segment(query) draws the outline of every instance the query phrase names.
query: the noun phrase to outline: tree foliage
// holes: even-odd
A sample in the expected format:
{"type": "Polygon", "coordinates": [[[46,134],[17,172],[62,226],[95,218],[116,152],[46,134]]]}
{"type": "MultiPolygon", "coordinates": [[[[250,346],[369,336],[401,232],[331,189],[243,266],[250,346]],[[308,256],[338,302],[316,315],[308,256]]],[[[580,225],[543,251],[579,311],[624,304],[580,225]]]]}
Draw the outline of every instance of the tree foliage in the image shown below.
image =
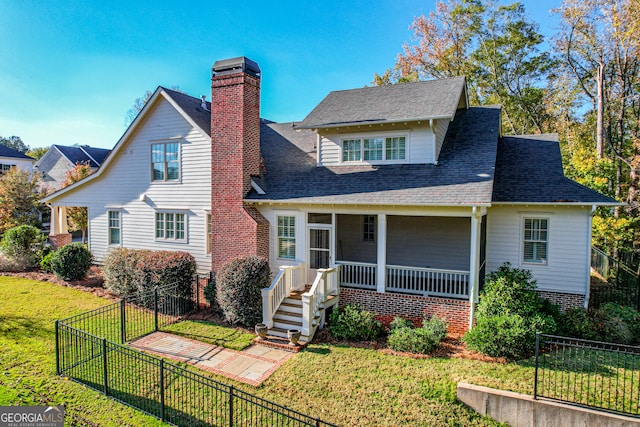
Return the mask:
{"type": "MultiPolygon", "coordinates": [[[[86,207],[67,207],[67,221],[70,231],[82,231],[82,239],[84,243],[87,227],[88,229],[88,211],[86,207]]],[[[93,173],[87,163],[77,163],[74,168],[67,171],[65,180],[60,186],[64,188],[77,182],[87,177],[93,173]]]]}
{"type": "Polygon", "coordinates": [[[3,175],[0,179],[0,234],[11,228],[20,225],[30,225],[38,227],[40,226],[39,220],[42,207],[40,200],[45,194],[39,187],[37,177],[29,172],[18,168],[12,168],[3,175]]]}
{"type": "Polygon", "coordinates": [[[29,149],[29,146],[25,144],[19,136],[15,136],[5,137],[0,136],[0,144],[18,151],[22,153],[26,153],[29,149]]]}
{"type": "Polygon", "coordinates": [[[36,161],[40,160],[48,151],[50,147],[36,147],[31,149],[30,149],[25,153],[30,157],[31,157],[36,161]]]}

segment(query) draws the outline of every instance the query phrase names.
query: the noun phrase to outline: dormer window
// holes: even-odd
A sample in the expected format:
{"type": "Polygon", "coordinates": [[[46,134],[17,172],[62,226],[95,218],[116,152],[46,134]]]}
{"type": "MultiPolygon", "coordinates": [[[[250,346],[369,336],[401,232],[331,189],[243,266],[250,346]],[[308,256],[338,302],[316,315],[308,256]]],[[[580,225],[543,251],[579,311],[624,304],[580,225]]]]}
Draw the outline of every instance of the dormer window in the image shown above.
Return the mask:
{"type": "Polygon", "coordinates": [[[396,162],[400,160],[406,160],[406,136],[392,136],[388,137],[378,137],[360,138],[342,139],[342,162],[364,162],[369,163],[392,162],[396,162]]]}

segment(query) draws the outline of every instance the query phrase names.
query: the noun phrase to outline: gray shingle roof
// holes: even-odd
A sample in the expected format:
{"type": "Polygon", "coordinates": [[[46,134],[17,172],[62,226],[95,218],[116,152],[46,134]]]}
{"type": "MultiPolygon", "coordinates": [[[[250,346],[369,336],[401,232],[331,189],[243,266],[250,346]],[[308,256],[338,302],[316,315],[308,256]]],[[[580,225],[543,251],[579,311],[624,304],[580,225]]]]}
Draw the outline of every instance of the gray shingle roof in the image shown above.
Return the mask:
{"type": "Polygon", "coordinates": [[[252,192],[247,198],[253,200],[268,200],[292,203],[379,204],[430,205],[463,205],[486,204],[491,202],[499,123],[499,107],[475,107],[467,110],[458,110],[455,121],[450,125],[437,166],[430,164],[400,165],[316,167],[314,143],[316,139],[315,133],[309,130],[296,130],[289,124],[276,124],[263,122],[261,132],[261,146],[267,174],[256,181],[267,194],[262,195],[252,192]]]}
{"type": "Polygon", "coordinates": [[[14,149],[7,147],[4,145],[0,144],[0,157],[11,158],[15,158],[32,160],[34,159],[30,157],[25,154],[18,151],[14,149]]]}
{"type": "Polygon", "coordinates": [[[519,203],[578,203],[611,204],[616,201],[565,177],[563,170],[560,149],[556,134],[549,135],[530,135],[501,138],[498,147],[498,155],[496,163],[496,173],[492,198],[494,202],[519,203]]]}
{"type": "Polygon", "coordinates": [[[210,102],[206,102],[208,111],[201,108],[201,99],[195,98],[189,95],[173,90],[162,87],[162,88],[178,105],[203,131],[209,135],[211,135],[211,106],[210,102]]]}
{"type": "Polygon", "coordinates": [[[73,165],[80,164],[87,164],[93,168],[98,168],[104,159],[109,154],[111,150],[91,147],[87,146],[65,146],[54,144],[53,146],[61,152],[73,165]]]}
{"type": "Polygon", "coordinates": [[[453,78],[415,82],[386,86],[372,87],[330,92],[298,126],[300,128],[314,128],[363,123],[377,123],[420,120],[432,118],[450,118],[454,116],[465,87],[465,77],[455,77],[453,78]]]}

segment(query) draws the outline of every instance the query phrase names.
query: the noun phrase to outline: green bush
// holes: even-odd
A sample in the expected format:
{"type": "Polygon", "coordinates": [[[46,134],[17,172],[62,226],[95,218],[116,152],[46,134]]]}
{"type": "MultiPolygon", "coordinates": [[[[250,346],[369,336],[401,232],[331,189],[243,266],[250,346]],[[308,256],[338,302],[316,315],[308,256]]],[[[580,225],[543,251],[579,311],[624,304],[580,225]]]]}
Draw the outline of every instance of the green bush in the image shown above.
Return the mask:
{"type": "Polygon", "coordinates": [[[65,246],[57,250],[51,261],[51,267],[55,275],[66,281],[78,280],[83,278],[91,266],[93,258],[92,255],[85,245],[80,243],[73,243],[65,246]]]}
{"type": "Polygon", "coordinates": [[[495,272],[488,275],[485,290],[482,295],[476,311],[476,325],[465,335],[464,340],[470,348],[494,357],[504,357],[508,359],[522,359],[532,354],[535,348],[535,340],[536,332],[551,333],[556,332],[556,322],[554,317],[559,315],[558,309],[542,299],[535,293],[536,283],[533,279],[530,271],[510,267],[510,263],[505,263],[495,272]]]}
{"type": "Polygon", "coordinates": [[[105,287],[115,294],[121,296],[130,296],[148,294],[156,287],[160,287],[177,284],[176,295],[186,298],[191,298],[193,290],[192,285],[195,279],[196,267],[195,258],[187,252],[177,251],[158,251],[119,248],[110,250],[104,260],[103,267],[103,273],[105,280],[105,287]]]}
{"type": "Polygon", "coordinates": [[[594,314],[596,326],[601,340],[609,342],[631,345],[640,343],[640,313],[632,307],[609,302],[601,306],[594,314]]]}
{"type": "Polygon", "coordinates": [[[46,236],[43,235],[38,228],[28,225],[22,225],[12,228],[6,231],[0,243],[0,249],[5,256],[19,269],[24,270],[38,266],[44,254],[45,248],[46,236]]]}
{"type": "Polygon", "coordinates": [[[446,336],[447,326],[447,322],[443,319],[434,315],[429,320],[424,320],[422,326],[418,328],[413,328],[413,323],[397,316],[391,323],[391,331],[387,341],[388,346],[397,351],[426,354],[432,352],[446,336]]]}
{"type": "Polygon", "coordinates": [[[593,316],[586,310],[580,307],[573,307],[568,309],[561,315],[561,319],[558,323],[558,328],[557,333],[560,335],[575,338],[595,340],[601,339],[599,333],[594,322],[593,316]]]}
{"type": "Polygon", "coordinates": [[[270,286],[270,270],[267,262],[264,258],[256,256],[249,256],[234,259],[220,269],[216,276],[216,295],[218,304],[227,321],[233,324],[240,324],[246,326],[252,326],[262,321],[262,289],[270,286]]]}
{"type": "Polygon", "coordinates": [[[208,282],[204,289],[203,293],[206,300],[209,304],[211,309],[214,310],[218,309],[216,290],[216,279],[214,275],[208,282]]]}
{"type": "Polygon", "coordinates": [[[334,338],[353,341],[369,341],[374,340],[384,335],[384,329],[381,323],[376,319],[374,314],[361,308],[359,305],[347,305],[342,309],[336,307],[331,314],[329,318],[328,330],[334,338]]]}
{"type": "Polygon", "coordinates": [[[43,272],[52,273],[53,273],[53,269],[52,264],[53,258],[56,256],[57,252],[53,251],[52,251],[43,257],[41,262],[40,263],[40,267],[43,272]]]}

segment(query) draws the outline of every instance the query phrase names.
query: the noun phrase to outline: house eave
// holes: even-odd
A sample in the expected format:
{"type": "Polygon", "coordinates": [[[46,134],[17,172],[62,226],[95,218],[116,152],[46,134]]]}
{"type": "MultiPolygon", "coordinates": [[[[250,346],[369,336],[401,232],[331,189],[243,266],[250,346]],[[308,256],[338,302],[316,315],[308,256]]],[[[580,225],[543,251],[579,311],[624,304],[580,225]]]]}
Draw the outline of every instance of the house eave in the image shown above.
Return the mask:
{"type": "Polygon", "coordinates": [[[560,206],[609,206],[613,207],[618,206],[624,206],[626,203],[616,202],[586,202],[588,201],[579,202],[553,201],[548,202],[493,202],[492,205],[495,206],[560,206]]]}
{"type": "Polygon", "coordinates": [[[390,202],[377,202],[357,203],[341,201],[324,201],[312,202],[305,200],[288,199],[284,200],[262,199],[263,200],[251,199],[243,199],[243,202],[247,204],[258,205],[299,205],[322,206],[338,206],[342,207],[349,206],[357,207],[364,206],[395,207],[446,207],[461,208],[484,207],[491,207],[492,203],[482,202],[475,202],[455,204],[451,203],[414,203],[400,202],[396,203],[390,202]]]}
{"type": "Polygon", "coordinates": [[[350,128],[356,126],[366,126],[392,124],[400,124],[419,122],[429,122],[429,120],[437,120],[446,119],[451,120],[454,118],[450,115],[441,115],[439,116],[422,117],[412,118],[407,118],[392,120],[373,120],[350,122],[330,123],[306,125],[295,125],[294,129],[310,129],[312,130],[325,129],[350,128]]]}

